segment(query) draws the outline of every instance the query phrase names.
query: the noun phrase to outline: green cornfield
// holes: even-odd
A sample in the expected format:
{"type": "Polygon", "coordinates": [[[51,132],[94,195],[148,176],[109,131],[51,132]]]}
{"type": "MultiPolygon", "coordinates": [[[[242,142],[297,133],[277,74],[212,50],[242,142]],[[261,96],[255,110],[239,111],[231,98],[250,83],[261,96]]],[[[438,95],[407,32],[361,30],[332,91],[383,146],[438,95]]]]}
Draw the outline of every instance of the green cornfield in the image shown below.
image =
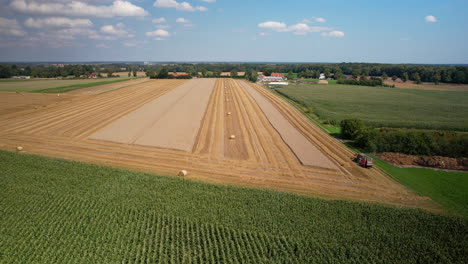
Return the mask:
{"type": "Polygon", "coordinates": [[[262,263],[467,263],[468,220],[452,215],[430,213],[422,210],[348,201],[332,201],[267,190],[216,185],[187,180],[51,158],[0,151],[0,263],[262,263]]]}
{"type": "Polygon", "coordinates": [[[392,127],[461,131],[468,132],[468,93],[463,91],[441,91],[405,89],[382,87],[373,87],[349,85],[292,85],[275,90],[280,94],[308,108],[322,120],[333,120],[337,123],[343,119],[352,118],[358,118],[362,120],[368,125],[378,127],[392,127]]]}

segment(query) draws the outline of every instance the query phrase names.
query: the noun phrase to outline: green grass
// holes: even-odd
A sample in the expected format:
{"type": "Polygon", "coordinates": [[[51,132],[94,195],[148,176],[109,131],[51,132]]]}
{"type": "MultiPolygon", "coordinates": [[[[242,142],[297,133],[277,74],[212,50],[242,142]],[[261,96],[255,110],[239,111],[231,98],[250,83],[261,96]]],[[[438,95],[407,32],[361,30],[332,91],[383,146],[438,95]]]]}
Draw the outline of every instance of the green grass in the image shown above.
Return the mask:
{"type": "Polygon", "coordinates": [[[6,81],[0,82],[0,91],[21,92],[29,92],[52,93],[61,93],[73,90],[78,89],[94,86],[130,80],[132,78],[113,78],[109,79],[100,80],[92,79],[83,79],[61,80],[20,80],[6,81]]]}
{"type": "Polygon", "coordinates": [[[459,214],[467,218],[468,218],[468,173],[464,172],[458,172],[446,171],[422,168],[400,168],[389,164],[379,159],[374,158],[375,164],[401,183],[407,186],[421,195],[430,197],[449,211],[455,214],[459,214]]]}
{"type": "Polygon", "coordinates": [[[0,151],[0,263],[118,263],[125,262],[172,263],[354,263],[466,263],[468,252],[467,244],[468,222],[464,218],[429,213],[421,210],[355,202],[322,200],[274,191],[214,185],[177,178],[167,177],[45,157],[0,151]]]}
{"type": "Polygon", "coordinates": [[[438,91],[403,89],[380,87],[372,87],[345,85],[290,85],[277,90],[278,92],[308,107],[313,108],[314,112],[320,119],[340,121],[344,119],[354,117],[363,120],[366,124],[378,127],[397,127],[427,129],[438,129],[464,131],[468,131],[468,93],[457,91],[438,91]]]}

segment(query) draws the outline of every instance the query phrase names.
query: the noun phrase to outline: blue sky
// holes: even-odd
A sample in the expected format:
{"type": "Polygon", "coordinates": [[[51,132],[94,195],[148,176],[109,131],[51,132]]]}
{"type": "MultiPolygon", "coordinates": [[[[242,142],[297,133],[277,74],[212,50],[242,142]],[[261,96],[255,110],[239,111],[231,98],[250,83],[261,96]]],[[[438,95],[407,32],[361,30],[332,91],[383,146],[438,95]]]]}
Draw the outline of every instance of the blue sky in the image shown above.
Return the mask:
{"type": "Polygon", "coordinates": [[[254,1],[236,0],[58,0],[0,0],[0,61],[205,61],[345,62],[418,63],[468,63],[468,0],[327,0],[295,0],[286,1],[260,0],[254,1]]]}

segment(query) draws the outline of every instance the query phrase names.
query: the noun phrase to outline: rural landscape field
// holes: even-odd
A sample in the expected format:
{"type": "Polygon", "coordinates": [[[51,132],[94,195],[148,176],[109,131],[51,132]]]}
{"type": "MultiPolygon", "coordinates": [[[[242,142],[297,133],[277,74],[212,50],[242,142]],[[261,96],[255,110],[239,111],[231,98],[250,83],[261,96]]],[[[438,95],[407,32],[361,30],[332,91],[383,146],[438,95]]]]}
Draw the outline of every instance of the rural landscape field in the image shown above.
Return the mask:
{"type": "Polygon", "coordinates": [[[7,0],[0,3],[0,263],[382,263],[468,263],[468,54],[463,44],[468,42],[466,18],[468,3],[459,0],[394,2],[299,0],[262,2],[210,0],[160,0],[142,1],[120,0],[7,0]]]}

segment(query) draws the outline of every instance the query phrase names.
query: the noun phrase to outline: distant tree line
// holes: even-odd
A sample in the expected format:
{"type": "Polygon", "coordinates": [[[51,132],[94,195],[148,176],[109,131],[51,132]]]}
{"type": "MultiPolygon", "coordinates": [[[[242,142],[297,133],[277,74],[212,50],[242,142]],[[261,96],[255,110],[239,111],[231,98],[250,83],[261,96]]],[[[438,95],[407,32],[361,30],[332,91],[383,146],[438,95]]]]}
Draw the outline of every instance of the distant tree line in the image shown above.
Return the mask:
{"type": "Polygon", "coordinates": [[[364,151],[381,153],[384,152],[398,152],[412,155],[435,156],[442,156],[458,158],[461,157],[468,157],[468,134],[452,132],[430,131],[420,131],[397,129],[392,129],[384,128],[378,129],[367,127],[360,119],[347,119],[341,121],[340,125],[342,130],[342,134],[344,138],[354,140],[354,145],[364,151]]]}
{"type": "Polygon", "coordinates": [[[373,77],[369,78],[371,79],[364,78],[356,79],[338,79],[337,84],[357,85],[366,86],[386,86],[381,78],[373,77]]]}
{"type": "Polygon", "coordinates": [[[125,68],[129,73],[130,76],[136,77],[137,71],[141,70],[140,66],[136,65],[131,66],[127,65],[123,66],[119,64],[66,64],[62,66],[52,65],[32,65],[12,64],[6,65],[0,65],[0,78],[10,78],[14,76],[30,76],[34,78],[46,78],[69,77],[79,78],[81,76],[86,76],[92,73],[95,73],[99,76],[103,76],[110,77],[114,76],[114,73],[122,71],[121,68],[125,68]]]}
{"type": "Polygon", "coordinates": [[[281,63],[277,64],[255,63],[162,63],[151,65],[147,65],[135,63],[131,64],[122,63],[100,64],[67,64],[63,67],[58,67],[53,65],[37,64],[24,64],[6,64],[0,65],[0,78],[9,78],[16,75],[25,75],[35,77],[54,77],[77,76],[85,75],[90,73],[107,74],[117,72],[121,68],[125,68],[130,71],[158,72],[161,68],[165,68],[169,72],[184,72],[188,73],[192,76],[209,77],[221,77],[221,72],[231,72],[233,76],[238,75],[238,72],[244,72],[249,73],[247,77],[251,77],[253,72],[263,72],[266,76],[274,72],[287,73],[288,78],[296,75],[300,78],[318,78],[321,73],[324,73],[326,78],[343,79],[346,75],[356,77],[360,76],[364,77],[369,76],[391,78],[395,80],[399,78],[403,81],[411,80],[417,82],[451,83],[468,84],[468,66],[397,64],[360,63],[312,64],[295,64],[281,63]]]}

